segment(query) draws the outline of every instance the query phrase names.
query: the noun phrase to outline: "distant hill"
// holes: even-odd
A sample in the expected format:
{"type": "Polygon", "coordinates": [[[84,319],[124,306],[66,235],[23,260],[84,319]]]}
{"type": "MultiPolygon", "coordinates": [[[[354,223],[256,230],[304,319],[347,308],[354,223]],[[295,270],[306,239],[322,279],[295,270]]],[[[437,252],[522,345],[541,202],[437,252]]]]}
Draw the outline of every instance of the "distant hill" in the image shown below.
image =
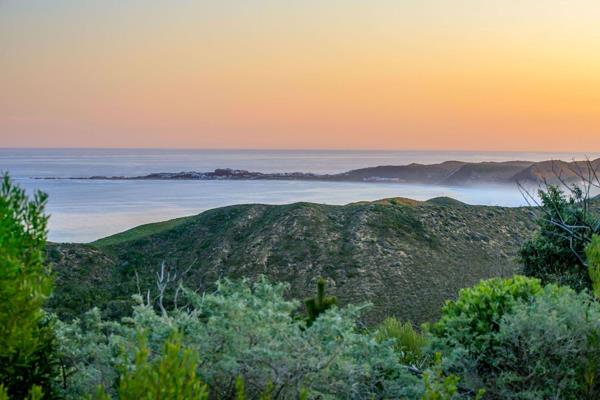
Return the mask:
{"type": "MultiPolygon", "coordinates": [[[[282,205],[240,205],[213,209],[194,216],[156,224],[145,225],[89,244],[50,244],[48,250],[49,258],[56,273],[56,289],[49,307],[63,316],[72,317],[94,306],[100,307],[105,315],[112,317],[124,316],[132,303],[131,294],[156,292],[156,274],[162,261],[181,274],[189,268],[182,280],[187,287],[200,291],[213,288],[216,280],[222,277],[254,279],[262,273],[272,280],[290,282],[290,296],[300,298],[312,295],[318,278],[323,275],[329,282],[329,291],[338,297],[341,304],[369,302],[374,304],[365,317],[367,322],[376,322],[391,314],[420,323],[436,317],[444,301],[455,296],[460,288],[470,286],[484,278],[510,275],[519,269],[515,261],[519,245],[532,234],[534,228],[529,209],[466,205],[450,198],[438,198],[423,202],[398,197],[374,202],[362,202],[339,206],[305,203],[282,205]]],[[[460,170],[460,166],[447,164],[444,168],[460,170]]]]}
{"type": "Polygon", "coordinates": [[[412,183],[416,182],[433,183],[442,182],[468,163],[457,161],[447,161],[442,163],[427,165],[414,163],[403,166],[382,166],[358,169],[339,174],[328,176],[332,179],[343,180],[380,181],[387,180],[393,180],[399,182],[408,182],[412,183]]]}
{"type": "Polygon", "coordinates": [[[455,186],[481,185],[492,184],[513,184],[518,183],[535,185],[541,182],[556,183],[561,179],[569,183],[579,182],[581,176],[586,176],[589,171],[600,171],[600,158],[590,161],[589,165],[582,161],[573,162],[553,161],[532,162],[527,161],[485,162],[470,163],[457,161],[448,161],[443,163],[427,165],[421,164],[412,164],[405,166],[383,166],[354,170],[341,174],[329,176],[334,180],[387,181],[455,186]]]}
{"type": "Polygon", "coordinates": [[[447,185],[472,185],[485,183],[492,184],[499,184],[518,181],[514,177],[525,168],[529,168],[533,165],[528,162],[515,161],[517,162],[499,162],[471,163],[463,165],[451,175],[444,179],[443,183],[447,185]]]}
{"type": "MultiPolygon", "coordinates": [[[[558,177],[568,182],[576,182],[580,176],[587,176],[588,173],[591,172],[589,166],[584,162],[572,162],[568,163],[563,161],[545,161],[533,164],[524,169],[514,176],[515,180],[523,182],[537,182],[547,180],[551,182],[556,182],[558,177]]],[[[600,158],[590,162],[592,172],[596,171],[600,173],[600,158]]]]}
{"type": "Polygon", "coordinates": [[[301,172],[286,172],[264,173],[233,169],[219,169],[209,172],[165,172],[133,177],[117,176],[94,176],[86,178],[71,178],[75,179],[112,180],[309,180],[332,181],[388,182],[456,186],[500,184],[514,184],[518,182],[527,185],[531,184],[535,185],[541,182],[558,183],[561,179],[568,183],[574,183],[580,180],[581,175],[585,176],[591,170],[600,171],[600,158],[592,161],[589,165],[585,162],[544,161],[540,162],[523,161],[485,162],[470,163],[459,161],[448,161],[437,164],[418,164],[381,166],[357,169],[342,173],[321,175],[301,172]]]}

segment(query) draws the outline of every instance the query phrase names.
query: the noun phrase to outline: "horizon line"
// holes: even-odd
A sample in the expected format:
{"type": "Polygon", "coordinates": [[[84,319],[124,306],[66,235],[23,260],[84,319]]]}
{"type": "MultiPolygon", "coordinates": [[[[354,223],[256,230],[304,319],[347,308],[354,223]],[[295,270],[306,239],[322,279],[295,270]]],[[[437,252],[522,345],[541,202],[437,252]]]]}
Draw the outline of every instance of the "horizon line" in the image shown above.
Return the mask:
{"type": "Polygon", "coordinates": [[[395,148],[391,149],[375,148],[245,148],[223,147],[160,147],[156,146],[144,147],[137,147],[121,146],[117,147],[91,146],[22,146],[0,146],[0,150],[163,150],[186,151],[246,151],[250,152],[265,151],[300,152],[306,151],[325,152],[391,152],[440,153],[520,153],[524,154],[528,153],[547,154],[577,154],[581,155],[600,154],[600,151],[568,151],[562,150],[558,151],[548,150],[482,150],[472,149],[468,150],[462,149],[407,149],[395,148]]]}

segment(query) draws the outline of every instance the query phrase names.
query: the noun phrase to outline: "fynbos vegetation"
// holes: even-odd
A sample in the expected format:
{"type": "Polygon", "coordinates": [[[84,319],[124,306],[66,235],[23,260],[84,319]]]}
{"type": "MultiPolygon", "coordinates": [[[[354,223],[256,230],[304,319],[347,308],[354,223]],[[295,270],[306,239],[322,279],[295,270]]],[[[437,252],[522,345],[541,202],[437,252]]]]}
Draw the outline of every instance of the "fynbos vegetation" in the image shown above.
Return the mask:
{"type": "MultiPolygon", "coordinates": [[[[440,198],[422,202],[398,198],[373,202],[364,202],[339,206],[305,203],[282,205],[239,205],[210,210],[198,215],[170,222],[148,225],[89,244],[53,244],[49,246],[49,260],[56,274],[56,288],[48,306],[63,318],[72,318],[93,307],[98,307],[106,318],[117,319],[130,314],[133,304],[131,294],[150,290],[153,297],[157,293],[156,274],[161,274],[162,264],[180,279],[183,273],[186,287],[198,291],[214,290],[219,279],[245,277],[255,280],[263,274],[272,282],[286,282],[290,284],[289,298],[303,299],[314,296],[316,283],[321,276],[327,281],[327,294],[336,297],[338,305],[367,302],[373,305],[360,317],[369,324],[376,324],[391,316],[418,324],[438,318],[444,301],[455,297],[460,289],[491,277],[508,277],[519,271],[516,260],[521,243],[534,232],[535,224],[526,208],[510,208],[467,205],[451,199],[440,198]]],[[[174,297],[166,295],[164,305],[170,307],[174,297]]]]}

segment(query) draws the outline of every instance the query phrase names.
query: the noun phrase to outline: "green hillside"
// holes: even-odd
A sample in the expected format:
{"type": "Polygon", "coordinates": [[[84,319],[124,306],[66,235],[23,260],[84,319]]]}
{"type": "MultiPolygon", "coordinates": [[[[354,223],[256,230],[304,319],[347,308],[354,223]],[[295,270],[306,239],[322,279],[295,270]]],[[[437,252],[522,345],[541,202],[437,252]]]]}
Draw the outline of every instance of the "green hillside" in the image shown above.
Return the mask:
{"type": "Polygon", "coordinates": [[[185,222],[189,218],[183,217],[161,222],[145,224],[123,232],[101,239],[92,243],[95,247],[104,247],[121,243],[133,240],[174,228],[181,223],[185,222]]]}
{"type": "Polygon", "coordinates": [[[49,306],[63,316],[73,316],[94,306],[100,307],[106,316],[117,317],[125,314],[132,302],[131,295],[137,292],[156,294],[156,274],[163,260],[178,277],[189,269],[182,279],[187,287],[200,291],[212,288],[215,281],[222,277],[256,277],[264,273],[270,280],[290,282],[290,297],[303,298],[313,293],[315,283],[321,275],[327,278],[330,292],[338,297],[340,304],[370,302],[374,305],[366,315],[367,322],[374,322],[389,314],[420,323],[436,317],[444,300],[454,297],[460,288],[470,286],[483,278],[512,275],[518,267],[515,258],[520,244],[535,229],[527,208],[471,206],[445,197],[422,202],[399,198],[337,206],[307,203],[283,205],[238,205],[209,210],[196,216],[143,226],[86,245],[58,244],[49,246],[49,257],[57,274],[55,294],[49,306]]]}

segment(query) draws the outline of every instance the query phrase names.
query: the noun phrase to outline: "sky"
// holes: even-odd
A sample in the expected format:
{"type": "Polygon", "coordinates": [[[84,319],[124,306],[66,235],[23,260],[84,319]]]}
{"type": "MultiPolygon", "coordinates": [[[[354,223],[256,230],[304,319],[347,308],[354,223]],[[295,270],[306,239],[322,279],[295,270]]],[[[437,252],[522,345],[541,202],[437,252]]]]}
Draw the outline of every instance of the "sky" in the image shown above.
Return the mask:
{"type": "Polygon", "coordinates": [[[0,147],[123,147],[462,150],[600,152],[600,0],[404,0],[204,1],[100,0],[96,1],[36,0],[0,0],[0,147]]]}

